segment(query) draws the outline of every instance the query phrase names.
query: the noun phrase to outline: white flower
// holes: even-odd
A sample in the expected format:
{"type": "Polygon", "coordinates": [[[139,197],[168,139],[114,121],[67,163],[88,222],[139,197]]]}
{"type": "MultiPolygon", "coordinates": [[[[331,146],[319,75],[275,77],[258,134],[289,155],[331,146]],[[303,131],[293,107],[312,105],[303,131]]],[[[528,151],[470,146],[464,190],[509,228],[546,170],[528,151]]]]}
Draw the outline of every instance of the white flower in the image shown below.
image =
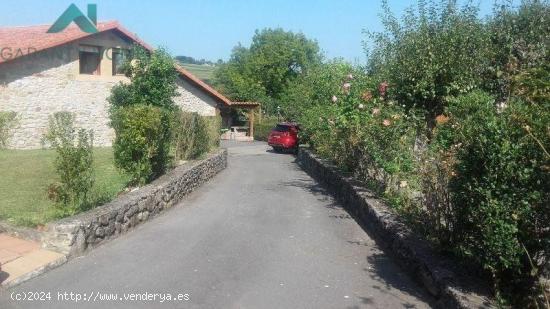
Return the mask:
{"type": "Polygon", "coordinates": [[[501,102],[496,105],[497,109],[497,113],[501,113],[507,108],[507,104],[504,100],[503,102],[501,102]]]}
{"type": "Polygon", "coordinates": [[[338,99],[334,94],[331,99],[332,102],[335,103],[339,100],[338,99]]]}
{"type": "Polygon", "coordinates": [[[140,61],[139,59],[132,59],[130,63],[130,64],[132,68],[136,68],[139,65],[140,61]]]}
{"type": "Polygon", "coordinates": [[[363,105],[362,103],[358,105],[358,108],[362,110],[363,108],[364,110],[365,105],[364,107],[364,103],[363,105]]]}

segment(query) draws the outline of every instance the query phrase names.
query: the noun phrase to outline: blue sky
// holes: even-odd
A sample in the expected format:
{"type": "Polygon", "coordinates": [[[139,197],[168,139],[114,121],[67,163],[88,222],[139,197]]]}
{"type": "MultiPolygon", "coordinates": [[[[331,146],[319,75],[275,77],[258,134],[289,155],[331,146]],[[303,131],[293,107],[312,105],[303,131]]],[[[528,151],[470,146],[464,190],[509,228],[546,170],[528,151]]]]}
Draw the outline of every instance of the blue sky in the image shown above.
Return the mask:
{"type": "MultiPolygon", "coordinates": [[[[98,7],[98,20],[118,20],[127,28],[154,46],[164,45],[174,55],[184,55],[213,60],[220,58],[227,60],[233,47],[239,42],[248,47],[255,29],[269,27],[281,27],[285,29],[303,33],[310,38],[316,39],[328,58],[342,57],[350,61],[362,63],[366,60],[361,43],[364,37],[362,30],[381,30],[380,18],[381,6],[379,0],[247,0],[184,0],[158,1],[102,0],[81,1],[47,0],[2,0],[3,9],[0,13],[0,26],[15,26],[53,23],[70,3],[74,3],[85,13],[87,3],[96,3],[98,7]]],[[[392,8],[399,16],[405,8],[415,4],[415,0],[388,0],[392,8]]],[[[493,0],[478,0],[481,7],[481,14],[485,15],[491,12],[493,0]]]]}

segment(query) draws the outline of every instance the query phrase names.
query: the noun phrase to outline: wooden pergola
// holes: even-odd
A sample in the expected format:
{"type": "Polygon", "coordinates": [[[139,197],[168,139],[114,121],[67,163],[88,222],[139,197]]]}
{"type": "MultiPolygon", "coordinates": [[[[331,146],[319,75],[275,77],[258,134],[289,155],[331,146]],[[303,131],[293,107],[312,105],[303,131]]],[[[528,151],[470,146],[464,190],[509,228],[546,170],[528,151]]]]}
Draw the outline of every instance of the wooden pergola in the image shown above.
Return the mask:
{"type": "Polygon", "coordinates": [[[248,110],[249,136],[253,138],[254,134],[254,112],[259,109],[260,109],[260,118],[261,116],[261,104],[257,102],[231,102],[230,105],[231,108],[235,108],[248,110]]]}

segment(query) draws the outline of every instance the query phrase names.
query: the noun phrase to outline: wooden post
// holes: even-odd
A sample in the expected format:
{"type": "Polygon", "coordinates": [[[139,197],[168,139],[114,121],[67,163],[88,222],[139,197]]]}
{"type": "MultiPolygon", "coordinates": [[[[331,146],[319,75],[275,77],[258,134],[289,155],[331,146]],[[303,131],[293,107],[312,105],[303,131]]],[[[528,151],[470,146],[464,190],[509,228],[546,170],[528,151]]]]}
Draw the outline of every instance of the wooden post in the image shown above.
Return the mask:
{"type": "Polygon", "coordinates": [[[262,112],[261,105],[259,105],[258,110],[258,119],[260,125],[262,122],[262,112]]]}
{"type": "Polygon", "coordinates": [[[253,108],[249,110],[249,136],[253,138],[254,134],[254,110],[253,108]]]}

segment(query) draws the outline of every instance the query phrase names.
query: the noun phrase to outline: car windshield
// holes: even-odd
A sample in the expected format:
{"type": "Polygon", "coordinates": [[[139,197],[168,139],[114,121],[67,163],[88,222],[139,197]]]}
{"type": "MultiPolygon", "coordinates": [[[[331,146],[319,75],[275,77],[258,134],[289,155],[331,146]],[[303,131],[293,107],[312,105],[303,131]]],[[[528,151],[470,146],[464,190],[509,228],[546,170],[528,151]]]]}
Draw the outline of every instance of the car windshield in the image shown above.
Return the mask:
{"type": "Polygon", "coordinates": [[[285,125],[278,125],[272,130],[279,132],[288,132],[290,129],[290,127],[285,125]]]}

